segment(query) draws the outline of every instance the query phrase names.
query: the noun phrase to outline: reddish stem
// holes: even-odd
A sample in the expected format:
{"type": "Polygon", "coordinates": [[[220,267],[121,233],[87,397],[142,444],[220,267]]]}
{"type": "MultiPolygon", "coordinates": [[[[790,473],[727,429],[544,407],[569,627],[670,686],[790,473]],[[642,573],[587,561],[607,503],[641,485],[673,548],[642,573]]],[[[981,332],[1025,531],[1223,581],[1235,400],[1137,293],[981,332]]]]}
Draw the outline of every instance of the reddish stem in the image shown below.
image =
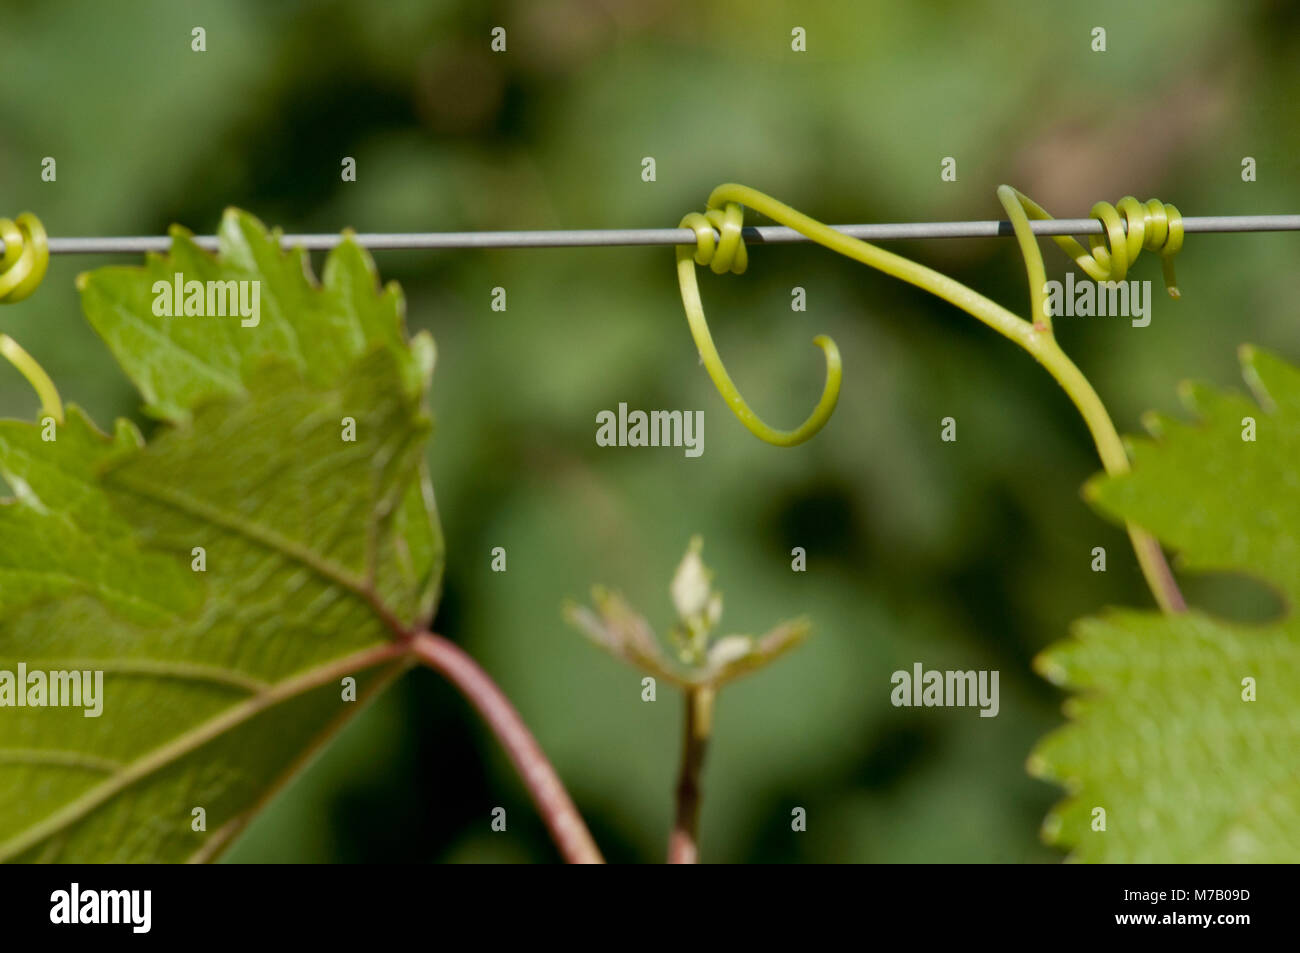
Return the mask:
{"type": "Polygon", "coordinates": [[[699,857],[698,836],[701,796],[701,774],[711,730],[714,690],[712,686],[690,686],[685,691],[685,707],[682,758],[675,798],[676,806],[674,825],[670,834],[667,862],[671,864],[696,864],[699,857]]]}
{"type": "Polygon", "coordinates": [[[421,632],[410,639],[410,648],[424,663],[450,680],[480,713],[500,742],[530,793],[557,846],[565,860],[571,863],[603,863],[603,858],[588,829],[551,764],[516,710],[501,690],[475,661],[456,645],[433,633],[421,632]]]}

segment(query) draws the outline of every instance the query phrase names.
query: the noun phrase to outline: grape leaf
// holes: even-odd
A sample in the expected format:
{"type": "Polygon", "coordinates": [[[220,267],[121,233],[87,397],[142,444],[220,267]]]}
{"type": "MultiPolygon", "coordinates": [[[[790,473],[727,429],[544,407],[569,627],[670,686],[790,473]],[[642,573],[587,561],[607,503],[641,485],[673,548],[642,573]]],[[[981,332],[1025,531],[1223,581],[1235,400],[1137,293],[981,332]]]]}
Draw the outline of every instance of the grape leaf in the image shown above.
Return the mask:
{"type": "Polygon", "coordinates": [[[79,278],[86,315],[143,396],[146,412],[170,420],[182,420],[203,397],[242,394],[261,363],[271,357],[290,363],[310,384],[336,383],[363,353],[380,345],[392,353],[411,392],[421,387],[416,354],[405,343],[403,295],[393,282],[376,295],[376,272],[368,253],[353,241],[344,241],[326,260],[321,288],[312,281],[307,253],[299,247],[282,253],[279,229],[268,232],[255,218],[233,209],[227,211],[218,230],[219,254],[215,257],[198,248],[187,229],[172,226],[172,251],[167,255],[148,254],[144,267],[105,267],[79,278]],[[188,282],[260,281],[260,311],[256,327],[244,327],[239,318],[161,317],[154,315],[157,282],[172,286],[178,273],[188,282]]]}
{"type": "Polygon", "coordinates": [[[1300,620],[1293,611],[1300,593],[1300,372],[1270,354],[1245,346],[1241,353],[1245,377],[1258,402],[1203,386],[1184,385],[1181,395],[1198,419],[1191,424],[1153,415],[1146,420],[1154,438],[1132,441],[1133,471],[1117,478],[1096,477],[1084,491],[1104,515],[1143,526],[1176,552],[1181,569],[1248,573],[1278,590],[1288,607],[1284,618],[1262,625],[1235,624],[1193,609],[1173,616],[1118,609],[1076,624],[1073,639],[1050,648],[1035,661],[1041,674],[1078,692],[1065,705],[1071,722],[1042,740],[1028,762],[1031,773],[1062,783],[1070,795],[1044,822],[1044,836],[1080,860],[1114,862],[1295,862],[1300,856],[1300,620]],[[1096,808],[1105,810],[1105,831],[1098,829],[1096,808]]]}
{"type": "Polygon", "coordinates": [[[395,632],[427,623],[436,607],[443,549],[423,456],[432,425],[424,405],[432,345],[405,342],[400,291],[377,290],[373,265],[364,250],[347,240],[328,258],[323,286],[315,287],[301,252],[282,255],[256,219],[231,211],[221,229],[222,250],[214,260],[178,232],[173,254],[137,268],[104,268],[80,279],[87,314],[163,423],[148,445],[128,421],[107,437],[75,406],[50,442],[39,424],[0,420],[0,475],[14,496],[0,504],[0,671],[103,671],[102,715],[88,718],[79,707],[0,707],[0,860],[154,861],[212,860],[309,752],[409,663],[395,632]],[[262,281],[264,309],[258,327],[241,327],[238,318],[156,317],[150,289],[161,273],[176,270],[262,281]],[[356,702],[343,700],[343,678],[356,678],[356,702]],[[354,424],[355,440],[343,440],[345,417],[354,424]]]}

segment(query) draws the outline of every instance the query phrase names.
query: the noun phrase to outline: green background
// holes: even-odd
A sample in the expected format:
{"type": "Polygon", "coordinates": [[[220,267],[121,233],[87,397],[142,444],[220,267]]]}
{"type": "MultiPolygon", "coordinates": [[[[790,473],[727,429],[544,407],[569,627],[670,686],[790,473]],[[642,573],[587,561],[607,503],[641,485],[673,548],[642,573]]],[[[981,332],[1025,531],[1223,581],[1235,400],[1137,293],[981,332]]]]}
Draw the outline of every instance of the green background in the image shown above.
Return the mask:
{"type": "MultiPolygon", "coordinates": [[[[1103,604],[1151,604],[1122,531],[1088,510],[1077,491],[1098,466],[1087,432],[1049,376],[1011,344],[956,309],[816,247],[753,248],[745,277],[701,278],[717,346],[750,403],[773,424],[792,427],[815,403],[823,370],[812,335],[831,333],[845,357],[841,406],[820,436],[794,451],[761,445],[728,412],[696,359],[667,248],[376,253],[381,274],[404,285],[410,329],[430,328],[439,346],[432,469],[449,548],[446,591],[435,627],[470,650],[510,694],[559,769],[610,860],[659,861],[666,845],[682,712],[671,688],[643,704],[638,674],[605,657],[561,621],[560,604],[602,581],[667,628],[669,577],[694,532],[726,598],[725,631],[762,632],[780,619],[807,613],[815,634],[799,651],[722,694],[705,779],[702,856],[715,861],[1056,861],[1036,832],[1057,791],[1023,772],[1032,742],[1060,722],[1060,695],[1030,671],[1032,655],[1103,604]],[[1002,711],[990,720],[969,709],[893,709],[889,674],[919,661],[928,668],[999,669],[1002,711]],[[705,410],[705,451],[597,448],[594,415],[622,402],[633,408],[705,410]],[[1092,546],[1108,550],[1109,572],[1090,572],[1092,546]],[[942,417],[958,419],[957,443],[939,442],[942,417]],[[508,572],[489,571],[492,547],[506,547],[508,572]],[[792,547],[808,550],[808,572],[790,572],[792,547]],[[807,832],[790,832],[793,807],[808,810],[807,832]],[[807,289],[808,311],[790,311],[793,286],[807,289]],[[491,311],[492,287],[507,288],[508,311],[491,311]]],[[[1300,12],[1288,2],[692,3],[672,0],[211,4],[0,2],[0,215],[34,210],[53,235],[160,234],[172,221],[209,234],[228,204],[295,232],[671,226],[720,182],[742,181],[831,223],[1002,217],[993,189],[1009,181],[1061,217],[1085,216],[1094,200],[1159,196],[1189,215],[1295,212],[1300,206],[1300,12]],[[356,157],[358,182],[340,182],[341,157],[356,157]],[[507,28],[508,52],[489,51],[492,27],[507,28]],[[58,160],[58,182],[40,181],[42,157],[58,160]],[[940,182],[942,157],[957,158],[957,182],[940,182]],[[1258,160],[1258,182],[1241,182],[1242,157],[1258,160]],[[207,29],[207,53],[190,51],[192,27],[207,29]],[[641,181],[641,157],[656,158],[657,182],[641,181]],[[792,27],[807,30],[807,53],[791,51],[792,27]],[[1107,52],[1090,50],[1094,26],[1107,28],[1107,52]]],[[[229,857],[246,861],[550,861],[556,856],[523,790],[493,741],[449,685],[416,671],[361,717],[251,826],[229,857]],[[507,807],[508,832],[490,832],[491,808],[507,807]]],[[[1132,277],[1153,280],[1153,324],[1139,330],[1116,318],[1059,318],[1058,335],[1129,432],[1147,407],[1178,412],[1175,384],[1188,376],[1239,387],[1235,345],[1248,340],[1296,360],[1294,300],[1300,292],[1296,234],[1191,236],[1178,260],[1182,302],[1163,296],[1156,259],[1144,256],[1132,277]]],[[[135,394],[81,316],[73,277],[110,259],[56,257],[41,291],[0,321],[101,424],[138,411],[135,394]]],[[[1013,241],[891,243],[1023,314],[1028,292],[1013,241]]],[[[1267,613],[1266,595],[1242,581],[1184,579],[1189,597],[1233,617],[1267,613]]],[[[0,415],[31,417],[37,403],[16,372],[0,368],[0,415]]],[[[1069,261],[1045,242],[1050,278],[1062,278],[1069,261]]]]}

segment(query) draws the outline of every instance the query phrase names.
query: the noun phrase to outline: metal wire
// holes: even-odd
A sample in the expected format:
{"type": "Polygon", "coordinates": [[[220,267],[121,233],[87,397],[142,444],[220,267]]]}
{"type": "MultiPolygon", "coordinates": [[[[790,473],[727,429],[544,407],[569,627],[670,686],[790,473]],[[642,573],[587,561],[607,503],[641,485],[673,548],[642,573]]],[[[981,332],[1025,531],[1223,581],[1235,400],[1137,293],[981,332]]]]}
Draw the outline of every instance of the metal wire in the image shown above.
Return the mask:
{"type": "MultiPolygon", "coordinates": [[[[409,249],[467,249],[687,245],[697,243],[693,230],[681,228],[650,228],[646,229],[554,230],[355,234],[355,240],[370,250],[409,249]]],[[[839,225],[832,227],[851,236],[866,240],[885,240],[1008,237],[1014,234],[1010,221],[982,221],[839,225]]],[[[117,236],[49,238],[50,254],[132,254],[169,251],[172,241],[169,236],[117,236]]],[[[1300,231],[1300,215],[1183,217],[1183,226],[1186,233],[1300,231]]],[[[1033,233],[1046,236],[1100,234],[1104,231],[1099,220],[1086,218],[1031,222],[1033,233]]],[[[750,227],[743,228],[743,239],[750,244],[780,244],[809,241],[804,235],[783,226],[750,227]]],[[[340,234],[282,235],[281,246],[321,250],[333,248],[344,239],[340,234]]],[[[194,236],[194,240],[202,249],[217,250],[217,236],[194,236]]]]}

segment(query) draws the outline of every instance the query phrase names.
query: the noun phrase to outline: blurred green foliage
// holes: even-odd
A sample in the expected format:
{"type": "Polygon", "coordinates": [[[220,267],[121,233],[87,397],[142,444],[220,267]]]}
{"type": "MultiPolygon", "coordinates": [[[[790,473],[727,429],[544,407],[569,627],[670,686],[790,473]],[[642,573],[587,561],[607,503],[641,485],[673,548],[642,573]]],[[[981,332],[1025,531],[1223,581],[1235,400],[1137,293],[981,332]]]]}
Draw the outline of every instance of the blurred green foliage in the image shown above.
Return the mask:
{"type": "MultiPolygon", "coordinates": [[[[661,860],[665,848],[681,711],[670,690],[642,704],[638,679],[564,626],[558,607],[600,580],[669,619],[668,580],[690,535],[702,533],[735,631],[806,613],[816,626],[806,646],[721,695],[705,782],[702,855],[714,861],[1052,861],[1037,827],[1059,792],[1023,772],[1032,741],[1060,722],[1059,693],[1032,673],[1029,659],[1077,617],[1105,604],[1150,605],[1123,533],[1087,509],[1077,489],[1098,467],[1085,430],[1049,377],[1010,344],[950,307],[814,247],[755,248],[746,276],[702,279],[718,348],[753,407],[779,427],[797,423],[818,394],[823,366],[809,339],[825,331],[841,345],[846,375],[839,411],[819,437],[795,451],[762,446],[729,415],[702,370],[682,316],[668,248],[377,254],[381,274],[404,285],[411,329],[430,328],[439,345],[432,468],[448,544],[448,583],[437,627],[472,651],[518,703],[613,860],[661,860]],[[594,415],[622,401],[633,407],[706,409],[705,454],[595,447],[594,415]],[[1001,713],[891,708],[889,674],[918,660],[930,668],[999,668],[1001,713]],[[958,418],[958,443],[939,443],[939,420],[958,418]],[[1088,570],[1094,545],[1108,547],[1109,572],[1088,570]],[[489,572],[491,547],[508,549],[508,573],[489,572]],[[790,572],[791,547],[808,549],[808,573],[790,572]],[[808,809],[808,833],[790,833],[792,807],[808,809]],[[808,312],[790,312],[792,286],[807,288],[808,312]],[[489,309],[492,287],[508,289],[508,311],[489,309]]],[[[1094,200],[1158,196],[1190,214],[1293,212],[1300,206],[1299,13],[1287,2],[879,3],[612,0],[264,3],[0,3],[0,214],[37,211],[53,235],[160,233],[173,220],[210,233],[228,204],[294,231],[671,226],[722,181],[743,181],[832,223],[999,217],[993,188],[1009,181],[1060,216],[1084,215],[1094,200]],[[489,30],[507,27],[508,53],[489,52],[489,30]],[[939,182],[941,157],[958,158],[958,181],[939,182]],[[40,182],[40,159],[57,157],[58,183],[40,182]],[[340,182],[341,157],[357,158],[358,182],[340,182]],[[1108,52],[1089,50],[1095,25],[1108,28],[1108,52]],[[641,157],[656,157],[658,181],[640,181],[641,157]],[[793,26],[807,29],[808,53],[790,51],[793,26]],[[192,27],[207,29],[207,53],[190,52],[192,27]],[[1259,160],[1258,182],[1240,181],[1245,155],[1259,160]]],[[[550,860],[556,856],[502,754],[449,686],[418,671],[365,714],[253,825],[231,856],[240,860],[550,860]],[[494,805],[508,807],[509,833],[489,832],[494,805]]],[[[1150,328],[1100,318],[1060,320],[1058,334],[1127,431],[1147,407],[1173,410],[1176,381],[1195,376],[1237,387],[1235,345],[1249,339],[1295,360],[1295,235],[1192,236],[1179,260],[1181,303],[1158,299],[1150,328]]],[[[0,318],[99,423],[139,412],[124,378],[81,318],[72,278],[99,261],[57,257],[39,293],[0,318]]],[[[984,240],[897,247],[1023,312],[1028,300],[1014,242],[984,240]]],[[[20,377],[0,371],[0,413],[28,418],[36,406],[20,377]]],[[[1069,264],[1049,246],[1049,278],[1069,264]]],[[[1159,279],[1154,259],[1133,277],[1159,279]]]]}

